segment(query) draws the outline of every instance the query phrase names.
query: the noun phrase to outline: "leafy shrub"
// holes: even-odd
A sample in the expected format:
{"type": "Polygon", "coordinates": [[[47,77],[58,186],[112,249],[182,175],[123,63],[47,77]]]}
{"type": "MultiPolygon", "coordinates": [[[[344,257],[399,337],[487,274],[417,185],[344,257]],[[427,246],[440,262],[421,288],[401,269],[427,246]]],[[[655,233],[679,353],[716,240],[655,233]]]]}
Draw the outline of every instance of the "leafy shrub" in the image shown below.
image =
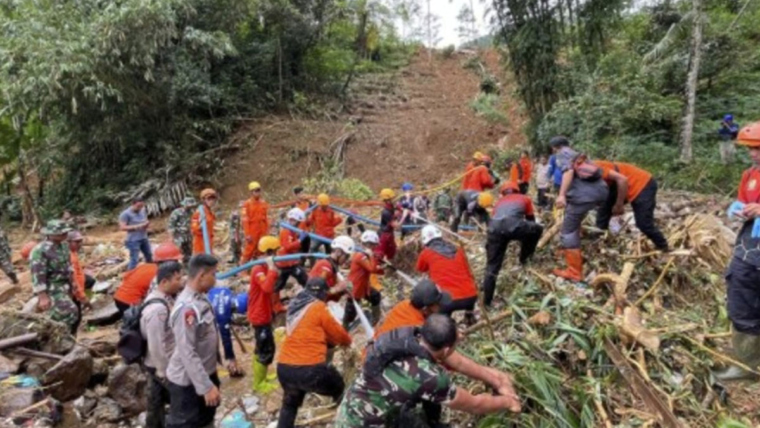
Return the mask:
{"type": "Polygon", "coordinates": [[[480,93],[470,104],[470,106],[475,112],[477,116],[482,117],[491,123],[498,123],[506,126],[509,124],[509,120],[502,110],[502,102],[498,95],[484,93],[480,93]]]}

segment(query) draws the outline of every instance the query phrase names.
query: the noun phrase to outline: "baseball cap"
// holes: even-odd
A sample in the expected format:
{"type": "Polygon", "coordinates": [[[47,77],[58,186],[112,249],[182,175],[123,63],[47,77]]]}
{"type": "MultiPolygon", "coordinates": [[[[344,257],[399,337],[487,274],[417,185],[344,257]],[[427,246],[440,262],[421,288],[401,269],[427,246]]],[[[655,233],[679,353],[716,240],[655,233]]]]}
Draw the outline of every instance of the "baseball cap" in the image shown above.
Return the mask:
{"type": "Polygon", "coordinates": [[[313,278],[309,278],[304,288],[314,295],[318,295],[322,293],[326,293],[329,287],[325,279],[320,277],[313,278]]]}
{"type": "Polygon", "coordinates": [[[67,240],[70,241],[80,241],[84,240],[82,234],[78,231],[74,230],[69,232],[68,233],[67,240]]]}
{"type": "Polygon", "coordinates": [[[421,308],[429,306],[434,304],[447,305],[452,302],[451,296],[447,293],[441,291],[435,283],[428,279],[423,279],[416,284],[412,291],[410,300],[415,307],[421,308]]]}

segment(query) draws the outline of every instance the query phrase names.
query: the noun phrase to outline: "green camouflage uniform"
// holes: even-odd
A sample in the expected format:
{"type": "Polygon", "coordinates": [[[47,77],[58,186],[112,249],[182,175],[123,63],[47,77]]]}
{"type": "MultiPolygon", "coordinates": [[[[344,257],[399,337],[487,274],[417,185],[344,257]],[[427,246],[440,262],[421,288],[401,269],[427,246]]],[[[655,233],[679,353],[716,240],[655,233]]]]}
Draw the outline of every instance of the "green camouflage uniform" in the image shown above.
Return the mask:
{"type": "Polygon", "coordinates": [[[192,254],[192,238],[190,225],[192,212],[183,207],[181,207],[174,210],[171,214],[169,219],[168,228],[174,243],[180,250],[185,260],[189,259],[192,254]]]}
{"type": "Polygon", "coordinates": [[[231,258],[230,262],[234,264],[238,263],[240,259],[242,251],[241,226],[241,215],[240,204],[238,209],[233,209],[230,215],[229,224],[229,253],[231,258]]]}
{"type": "Polygon", "coordinates": [[[0,267],[7,276],[11,279],[14,284],[18,282],[14,269],[12,262],[12,254],[10,246],[7,237],[4,232],[0,228],[0,267]]]}
{"type": "MultiPolygon", "coordinates": [[[[30,255],[30,269],[32,277],[33,293],[38,294],[45,291],[52,302],[47,314],[52,320],[64,323],[73,330],[79,316],[79,310],[73,299],[72,292],[73,285],[69,246],[67,242],[56,243],[46,240],[35,246],[30,255]]],[[[70,229],[63,221],[53,220],[41,232],[46,235],[54,235],[67,233],[70,229]]]]}
{"type": "MultiPolygon", "coordinates": [[[[363,374],[358,376],[346,394],[339,408],[334,427],[339,428],[368,427],[366,428],[396,426],[402,409],[405,405],[409,408],[422,402],[442,404],[450,402],[455,397],[456,388],[445,369],[427,359],[416,357],[408,357],[391,363],[381,375],[367,380],[363,374]]],[[[404,422],[404,426],[413,426],[416,424],[404,422]]]]}
{"type": "Polygon", "coordinates": [[[448,222],[450,218],[453,211],[453,200],[450,194],[445,191],[441,191],[436,197],[434,201],[433,208],[436,215],[436,222],[448,222]]]}

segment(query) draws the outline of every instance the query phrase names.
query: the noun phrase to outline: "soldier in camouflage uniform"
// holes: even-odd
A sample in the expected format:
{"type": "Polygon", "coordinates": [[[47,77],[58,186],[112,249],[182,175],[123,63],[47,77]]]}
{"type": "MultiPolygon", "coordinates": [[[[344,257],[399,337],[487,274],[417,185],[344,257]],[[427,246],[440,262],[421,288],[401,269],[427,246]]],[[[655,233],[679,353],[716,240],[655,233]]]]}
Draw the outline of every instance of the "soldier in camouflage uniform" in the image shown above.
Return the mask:
{"type": "Polygon", "coordinates": [[[193,212],[197,204],[196,200],[192,197],[186,197],[182,202],[182,206],[174,210],[171,214],[169,220],[168,229],[172,237],[174,244],[179,248],[183,255],[183,263],[187,264],[192,254],[192,237],[190,225],[193,212]]]}
{"type": "Polygon", "coordinates": [[[242,241],[241,218],[241,211],[244,207],[245,203],[241,201],[238,205],[237,209],[233,209],[230,215],[229,224],[229,253],[231,257],[229,261],[230,264],[237,264],[239,263],[242,251],[242,241]]]}
{"type": "Polygon", "coordinates": [[[435,314],[427,318],[422,328],[408,327],[395,330],[380,336],[368,350],[362,373],[356,379],[344,397],[337,414],[334,428],[349,428],[402,427],[407,428],[448,426],[440,423],[441,405],[457,410],[481,414],[494,413],[506,410],[520,412],[520,402],[513,389],[509,375],[470,361],[463,363],[463,357],[455,351],[457,334],[455,321],[443,315],[435,314]],[[498,395],[484,394],[473,396],[465,389],[456,386],[442,363],[453,363],[451,368],[467,376],[487,383],[494,387],[498,395]]]}
{"type": "Polygon", "coordinates": [[[38,310],[47,314],[52,320],[64,323],[75,333],[74,329],[79,316],[79,311],[73,299],[73,273],[71,269],[69,247],[66,241],[70,228],[62,220],[51,220],[41,232],[46,236],[46,240],[38,244],[32,251],[30,257],[30,269],[32,276],[33,291],[38,299],[38,310]]]}
{"type": "Polygon", "coordinates": [[[0,229],[0,269],[2,269],[12,282],[14,284],[18,284],[18,279],[13,267],[11,255],[12,255],[10,246],[7,237],[2,229],[0,229]]]}

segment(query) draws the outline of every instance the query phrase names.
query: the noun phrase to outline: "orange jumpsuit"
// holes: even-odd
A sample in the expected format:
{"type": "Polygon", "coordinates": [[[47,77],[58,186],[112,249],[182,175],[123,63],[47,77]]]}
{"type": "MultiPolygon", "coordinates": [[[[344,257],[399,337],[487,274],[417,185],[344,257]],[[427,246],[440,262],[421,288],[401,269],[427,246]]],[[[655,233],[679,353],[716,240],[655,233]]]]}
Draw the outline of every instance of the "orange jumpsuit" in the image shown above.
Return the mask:
{"type": "MultiPolygon", "coordinates": [[[[200,210],[200,206],[193,214],[191,220],[191,230],[193,237],[193,255],[205,253],[205,249],[203,235],[203,230],[201,225],[200,210]]],[[[211,253],[213,254],[214,235],[215,215],[213,211],[209,207],[202,205],[204,211],[211,253]]]]}
{"type": "Polygon", "coordinates": [[[244,263],[259,255],[258,248],[259,239],[268,233],[269,227],[269,221],[267,216],[269,207],[268,203],[261,199],[251,198],[245,202],[241,212],[241,223],[243,227],[246,239],[241,261],[244,263]]]}
{"type": "Polygon", "coordinates": [[[82,268],[81,264],[79,260],[79,256],[77,252],[71,251],[70,254],[70,261],[73,273],[73,278],[75,287],[72,293],[77,300],[81,302],[88,301],[85,293],[85,280],[86,282],[85,274],[82,268]]]}
{"type": "Polygon", "coordinates": [[[309,218],[309,223],[314,229],[315,234],[331,239],[335,238],[335,228],[342,223],[343,219],[334,212],[330,207],[320,207],[313,210],[309,218]]]}

